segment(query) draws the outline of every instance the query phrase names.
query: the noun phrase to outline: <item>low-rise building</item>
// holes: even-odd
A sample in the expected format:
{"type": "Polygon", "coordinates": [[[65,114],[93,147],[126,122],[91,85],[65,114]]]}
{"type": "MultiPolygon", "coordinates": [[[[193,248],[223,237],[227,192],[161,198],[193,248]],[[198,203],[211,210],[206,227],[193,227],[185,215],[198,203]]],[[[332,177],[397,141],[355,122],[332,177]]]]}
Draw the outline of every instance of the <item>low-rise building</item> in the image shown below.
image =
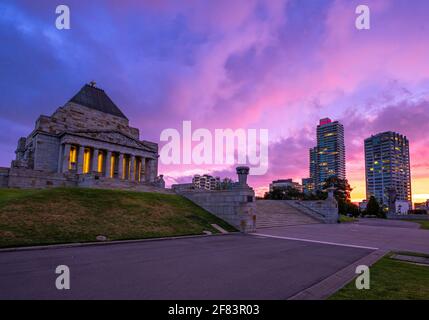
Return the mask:
{"type": "Polygon", "coordinates": [[[281,189],[292,188],[298,190],[299,192],[303,192],[303,188],[302,185],[297,182],[295,182],[291,179],[279,179],[281,180],[276,180],[271,183],[270,185],[270,189],[271,193],[274,189],[281,189]]]}
{"type": "Polygon", "coordinates": [[[425,201],[427,202],[417,203],[415,203],[415,210],[423,210],[427,212],[428,214],[429,212],[429,200],[425,201]]]}
{"type": "Polygon", "coordinates": [[[210,175],[206,174],[202,175],[195,175],[192,180],[192,185],[193,183],[194,188],[199,189],[211,190],[215,190],[220,189],[221,182],[219,177],[214,177],[210,175]]]}

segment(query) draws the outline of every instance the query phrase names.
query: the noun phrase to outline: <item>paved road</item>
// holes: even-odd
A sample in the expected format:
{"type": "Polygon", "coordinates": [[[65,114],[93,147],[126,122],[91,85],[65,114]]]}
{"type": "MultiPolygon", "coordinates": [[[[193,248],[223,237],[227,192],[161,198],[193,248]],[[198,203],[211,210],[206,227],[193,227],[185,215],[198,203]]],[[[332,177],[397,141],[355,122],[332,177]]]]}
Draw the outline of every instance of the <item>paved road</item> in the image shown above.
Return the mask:
{"type": "Polygon", "coordinates": [[[264,229],[259,230],[259,233],[280,237],[306,239],[315,241],[330,242],[352,245],[373,247],[385,250],[410,251],[429,254],[429,230],[418,229],[419,225],[413,222],[409,222],[392,220],[368,219],[362,219],[357,223],[335,224],[325,225],[327,224],[305,225],[264,229]]]}
{"type": "Polygon", "coordinates": [[[395,228],[419,229],[420,229],[420,224],[413,222],[398,220],[377,219],[371,218],[360,218],[356,224],[361,225],[390,227],[395,228]]]}
{"type": "Polygon", "coordinates": [[[371,250],[313,243],[235,234],[223,236],[157,241],[111,245],[0,253],[0,299],[169,299],[285,299],[315,284],[372,252],[371,250]],[[55,267],[64,264],[70,267],[71,274],[71,290],[61,292],[55,288],[55,267]]]}

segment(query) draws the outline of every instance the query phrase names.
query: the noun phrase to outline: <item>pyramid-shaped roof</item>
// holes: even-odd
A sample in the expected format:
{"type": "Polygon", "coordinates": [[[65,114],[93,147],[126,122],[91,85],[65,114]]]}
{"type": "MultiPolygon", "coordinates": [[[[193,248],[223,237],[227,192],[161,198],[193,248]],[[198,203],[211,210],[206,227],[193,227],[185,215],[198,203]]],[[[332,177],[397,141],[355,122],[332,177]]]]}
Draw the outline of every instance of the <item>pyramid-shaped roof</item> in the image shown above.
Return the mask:
{"type": "Polygon", "coordinates": [[[93,84],[87,84],[68,102],[72,102],[93,109],[127,119],[126,116],[122,112],[102,89],[98,88],[93,84]]]}

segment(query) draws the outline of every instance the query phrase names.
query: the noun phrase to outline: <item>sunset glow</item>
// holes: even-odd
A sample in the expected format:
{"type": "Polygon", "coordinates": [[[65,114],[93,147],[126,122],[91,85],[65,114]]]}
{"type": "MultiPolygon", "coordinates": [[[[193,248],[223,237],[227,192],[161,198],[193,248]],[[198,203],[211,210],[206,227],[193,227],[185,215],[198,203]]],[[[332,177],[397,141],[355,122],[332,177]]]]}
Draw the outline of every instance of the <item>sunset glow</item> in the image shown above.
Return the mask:
{"type": "MultiPolygon", "coordinates": [[[[45,1],[7,1],[0,2],[0,38],[3,44],[0,48],[1,73],[0,84],[2,95],[0,102],[0,166],[10,166],[18,139],[34,129],[34,120],[41,114],[50,115],[57,107],[66,103],[83,84],[95,80],[128,116],[132,126],[139,128],[143,139],[159,142],[161,132],[168,127],[180,130],[183,121],[192,121],[194,128],[219,129],[269,129],[269,165],[267,174],[249,177],[250,184],[260,196],[274,179],[291,178],[298,182],[309,176],[309,148],[315,145],[318,120],[327,117],[342,122],[345,132],[347,177],[353,189],[352,201],[360,201],[365,198],[364,139],[374,134],[390,130],[406,135],[410,143],[413,203],[429,199],[429,23],[429,1],[377,0],[367,1],[371,9],[371,30],[355,29],[355,9],[360,1],[312,0],[257,0],[183,1],[70,1],[72,28],[66,31],[55,30],[52,5],[45,1]]],[[[235,178],[234,165],[167,165],[160,163],[159,172],[165,175],[166,183],[189,182],[193,174],[204,173],[235,178]]]]}

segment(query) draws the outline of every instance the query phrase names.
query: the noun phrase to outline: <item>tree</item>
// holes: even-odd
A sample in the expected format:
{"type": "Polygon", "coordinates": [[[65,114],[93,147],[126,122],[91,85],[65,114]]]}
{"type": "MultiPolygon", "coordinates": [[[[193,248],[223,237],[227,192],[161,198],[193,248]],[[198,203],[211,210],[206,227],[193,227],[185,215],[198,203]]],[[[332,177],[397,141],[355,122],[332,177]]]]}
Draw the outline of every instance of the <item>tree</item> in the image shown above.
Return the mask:
{"type": "Polygon", "coordinates": [[[327,192],[326,192],[319,190],[314,191],[316,192],[305,193],[304,192],[303,197],[304,195],[303,200],[313,200],[311,201],[320,200],[326,200],[327,198],[327,192]]]}
{"type": "Polygon", "coordinates": [[[359,208],[358,206],[351,202],[340,202],[340,203],[342,207],[341,209],[339,205],[339,212],[345,212],[342,214],[350,214],[355,217],[358,217],[360,213],[359,208]]]}
{"type": "Polygon", "coordinates": [[[374,196],[371,196],[368,202],[367,207],[365,213],[367,215],[374,215],[380,218],[385,218],[385,215],[377,200],[374,196]]]}
{"type": "Polygon", "coordinates": [[[336,189],[334,193],[336,199],[339,201],[341,200],[345,202],[351,202],[351,191],[353,190],[349,184],[347,179],[341,179],[335,176],[331,176],[325,180],[325,183],[322,189],[325,190],[331,187],[333,187],[336,189]]]}
{"type": "Polygon", "coordinates": [[[265,199],[276,200],[302,200],[304,197],[303,193],[296,189],[290,186],[286,186],[288,187],[278,187],[272,188],[274,189],[270,191],[265,193],[264,197],[265,199]]]}
{"type": "Polygon", "coordinates": [[[331,187],[335,187],[334,195],[338,203],[338,209],[340,214],[351,214],[356,217],[359,213],[358,207],[351,202],[351,193],[352,189],[347,179],[340,179],[334,176],[331,176],[325,180],[325,183],[323,187],[323,191],[331,187]]]}
{"type": "Polygon", "coordinates": [[[225,177],[221,182],[219,186],[219,189],[222,190],[227,190],[231,189],[234,183],[232,180],[232,179],[225,177]]]}

